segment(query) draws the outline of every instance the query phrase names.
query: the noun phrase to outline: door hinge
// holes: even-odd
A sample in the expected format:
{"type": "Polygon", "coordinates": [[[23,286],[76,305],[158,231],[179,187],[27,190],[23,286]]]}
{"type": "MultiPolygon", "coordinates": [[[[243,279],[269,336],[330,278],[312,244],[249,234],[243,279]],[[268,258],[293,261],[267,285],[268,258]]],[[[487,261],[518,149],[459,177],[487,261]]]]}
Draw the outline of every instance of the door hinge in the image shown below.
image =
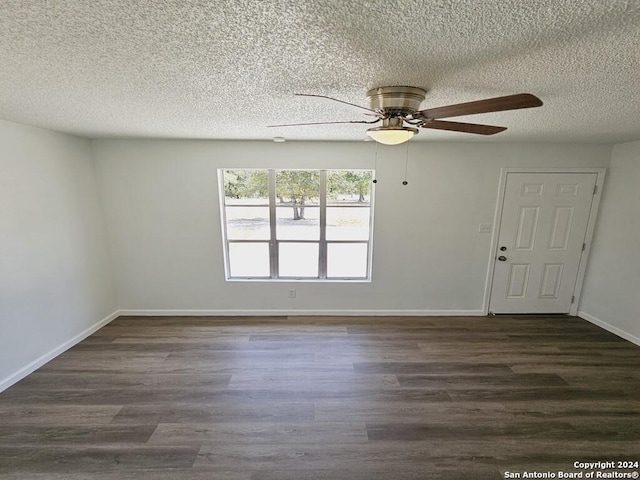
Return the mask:
{"type": "Polygon", "coordinates": [[[585,251],[586,247],[586,243],[583,243],[582,247],[582,251],[585,251]]]}
{"type": "Polygon", "coordinates": [[[596,194],[598,190],[598,186],[596,185],[594,185],[593,195],[595,195],[596,194]]]}
{"type": "Polygon", "coordinates": [[[575,296],[572,296],[571,300],[571,304],[575,303],[575,296]]]}

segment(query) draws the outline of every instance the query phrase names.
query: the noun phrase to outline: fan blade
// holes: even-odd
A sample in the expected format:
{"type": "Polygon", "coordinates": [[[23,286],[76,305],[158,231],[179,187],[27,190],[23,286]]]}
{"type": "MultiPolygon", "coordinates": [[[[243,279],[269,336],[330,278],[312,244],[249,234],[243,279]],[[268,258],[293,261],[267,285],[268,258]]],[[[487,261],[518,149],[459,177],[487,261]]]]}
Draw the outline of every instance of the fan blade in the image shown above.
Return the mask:
{"type": "Polygon", "coordinates": [[[424,110],[417,112],[418,116],[434,119],[444,118],[475,114],[486,113],[526,108],[539,107],[544,103],[538,98],[532,94],[522,93],[513,95],[482,100],[429,109],[424,110]]]}
{"type": "Polygon", "coordinates": [[[302,94],[298,93],[294,96],[299,96],[306,97],[317,98],[325,100],[329,100],[337,102],[354,107],[358,109],[367,111],[369,115],[374,115],[379,116],[378,112],[362,106],[337,99],[330,97],[322,95],[312,94],[302,94]]]}
{"type": "Polygon", "coordinates": [[[381,120],[379,119],[372,121],[342,121],[320,122],[302,123],[286,124],[268,125],[267,128],[278,127],[302,126],[315,125],[341,124],[372,124],[377,123],[381,120]]]}
{"type": "Polygon", "coordinates": [[[433,120],[419,126],[426,128],[452,131],[485,135],[493,135],[506,130],[506,127],[466,123],[454,122],[437,120],[433,120]]]}

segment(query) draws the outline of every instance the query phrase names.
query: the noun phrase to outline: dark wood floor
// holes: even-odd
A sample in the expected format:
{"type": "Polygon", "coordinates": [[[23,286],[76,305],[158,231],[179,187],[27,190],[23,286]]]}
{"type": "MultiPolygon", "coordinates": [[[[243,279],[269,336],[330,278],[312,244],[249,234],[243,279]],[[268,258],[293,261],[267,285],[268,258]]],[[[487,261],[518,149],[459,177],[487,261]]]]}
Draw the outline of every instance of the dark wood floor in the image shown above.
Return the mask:
{"type": "Polygon", "coordinates": [[[640,460],[640,348],[577,318],[458,317],[334,318],[303,317],[257,318],[119,318],[115,321],[0,395],[0,478],[37,480],[132,479],[314,480],[499,479],[507,472],[573,470],[574,461],[640,460]]]}

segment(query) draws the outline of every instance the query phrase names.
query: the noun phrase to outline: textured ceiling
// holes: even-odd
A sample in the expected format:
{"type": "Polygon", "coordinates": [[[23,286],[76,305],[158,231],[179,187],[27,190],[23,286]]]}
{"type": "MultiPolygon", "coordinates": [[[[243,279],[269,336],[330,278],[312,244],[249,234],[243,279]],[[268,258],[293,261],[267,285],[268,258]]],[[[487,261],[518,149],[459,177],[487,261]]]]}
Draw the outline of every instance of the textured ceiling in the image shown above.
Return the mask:
{"type": "MultiPolygon", "coordinates": [[[[341,106],[292,96],[296,92],[328,95],[366,106],[367,89],[388,85],[412,85],[429,90],[423,108],[524,92],[534,93],[546,103],[542,108],[462,117],[453,120],[503,125],[510,128],[488,141],[617,142],[640,139],[640,0],[279,0],[1,0],[0,5],[0,118],[89,137],[150,137],[236,139],[269,139],[279,135],[291,139],[363,140],[366,124],[267,129],[266,124],[281,123],[364,119],[362,114],[341,106]]],[[[422,130],[415,140],[478,141],[478,135],[422,130]]]]}

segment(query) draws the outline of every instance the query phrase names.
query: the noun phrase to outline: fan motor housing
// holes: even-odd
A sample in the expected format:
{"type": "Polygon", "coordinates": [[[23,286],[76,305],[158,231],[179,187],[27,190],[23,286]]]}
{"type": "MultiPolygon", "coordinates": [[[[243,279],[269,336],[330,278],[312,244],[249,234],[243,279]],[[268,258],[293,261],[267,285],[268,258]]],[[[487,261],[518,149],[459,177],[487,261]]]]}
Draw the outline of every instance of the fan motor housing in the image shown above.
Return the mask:
{"type": "Polygon", "coordinates": [[[367,97],[370,102],[370,108],[374,110],[386,113],[397,114],[405,116],[414,113],[420,109],[420,104],[424,101],[427,91],[421,88],[408,86],[389,86],[385,87],[380,87],[372,89],[367,92],[367,97]]]}

